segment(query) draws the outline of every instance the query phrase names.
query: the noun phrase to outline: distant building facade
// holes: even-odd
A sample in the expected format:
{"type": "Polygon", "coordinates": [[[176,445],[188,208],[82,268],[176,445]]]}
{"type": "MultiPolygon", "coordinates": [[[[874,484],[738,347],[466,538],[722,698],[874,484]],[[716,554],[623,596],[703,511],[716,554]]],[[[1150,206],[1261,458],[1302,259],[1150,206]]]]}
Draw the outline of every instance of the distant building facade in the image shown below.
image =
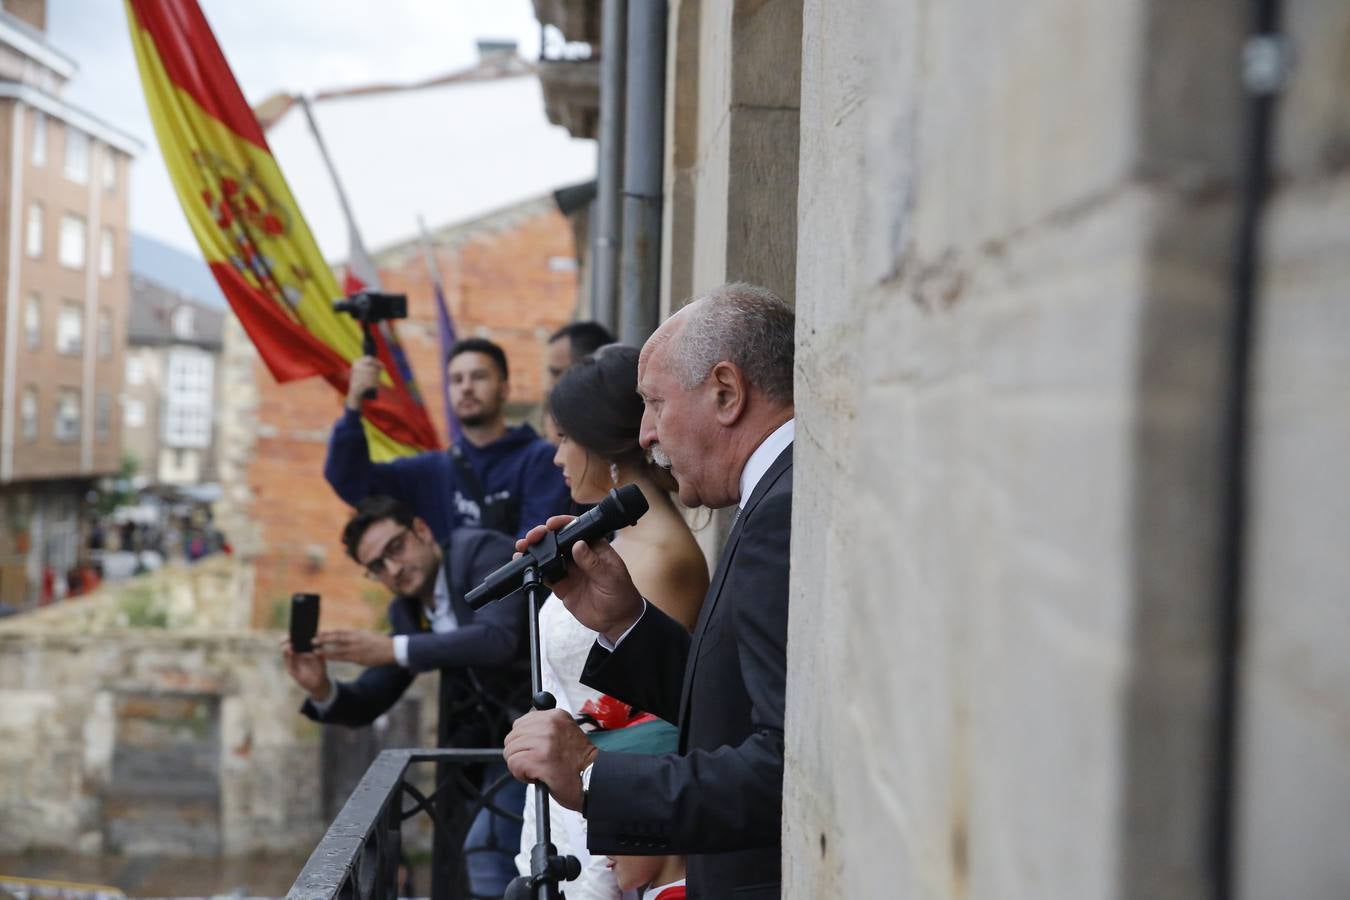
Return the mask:
{"type": "Polygon", "coordinates": [[[122,379],[128,295],[128,184],[130,159],[140,147],[132,137],[61,100],[59,91],[76,70],[76,63],[49,46],[42,32],[46,7],[41,2],[5,3],[0,16],[0,183],[4,200],[0,215],[0,491],[0,601],[16,607],[31,604],[79,559],[81,506],[95,479],[118,470],[121,442],[116,403],[122,379]]]}
{"type": "Polygon", "coordinates": [[[121,400],[124,454],[135,460],[137,474],[153,485],[185,485],[216,481],[215,446],[216,419],[215,415],[224,312],[140,276],[133,276],[126,352],[125,385],[121,400]]]}

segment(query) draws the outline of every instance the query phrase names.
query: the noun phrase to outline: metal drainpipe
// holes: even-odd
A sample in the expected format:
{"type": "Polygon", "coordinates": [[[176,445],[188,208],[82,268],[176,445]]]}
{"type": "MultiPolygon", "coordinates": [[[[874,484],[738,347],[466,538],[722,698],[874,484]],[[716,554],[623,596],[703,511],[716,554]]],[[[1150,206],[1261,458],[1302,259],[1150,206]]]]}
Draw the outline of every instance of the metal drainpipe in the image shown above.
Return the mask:
{"type": "Polygon", "coordinates": [[[644,0],[630,7],[628,25],[627,138],[626,142],[621,273],[622,300],[619,335],[622,342],[639,347],[656,327],[659,309],[663,187],[667,0],[644,0]]]}
{"type": "Polygon", "coordinates": [[[1253,382],[1252,364],[1260,272],[1260,243],[1262,216],[1269,190],[1276,99],[1289,74],[1290,52],[1280,31],[1280,0],[1251,0],[1249,30],[1243,49],[1242,70],[1243,85],[1248,97],[1244,127],[1245,154],[1233,270],[1233,311],[1228,334],[1228,374],[1224,403],[1222,472],[1227,489],[1221,499],[1221,531],[1218,561],[1216,722],[1210,856],[1212,895],[1216,900],[1230,900],[1237,895],[1237,844],[1240,811],[1241,659],[1244,648],[1245,586],[1243,578],[1247,504],[1250,405],[1253,382]]]}
{"type": "Polygon", "coordinates": [[[617,331],[619,304],[618,288],[622,194],[626,49],[625,38],[627,15],[627,0],[603,0],[601,36],[600,110],[598,144],[597,196],[592,231],[591,287],[592,297],[592,317],[612,331],[617,331]]]}

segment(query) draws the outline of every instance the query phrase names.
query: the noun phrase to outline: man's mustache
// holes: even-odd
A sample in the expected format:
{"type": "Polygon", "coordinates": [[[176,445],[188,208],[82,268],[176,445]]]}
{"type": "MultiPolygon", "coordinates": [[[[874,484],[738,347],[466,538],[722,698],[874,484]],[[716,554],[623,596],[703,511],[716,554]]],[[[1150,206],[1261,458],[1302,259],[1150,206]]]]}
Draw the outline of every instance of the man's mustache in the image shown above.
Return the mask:
{"type": "Polygon", "coordinates": [[[659,444],[653,444],[649,450],[649,460],[658,466],[667,470],[672,469],[672,462],[670,458],[659,444]]]}

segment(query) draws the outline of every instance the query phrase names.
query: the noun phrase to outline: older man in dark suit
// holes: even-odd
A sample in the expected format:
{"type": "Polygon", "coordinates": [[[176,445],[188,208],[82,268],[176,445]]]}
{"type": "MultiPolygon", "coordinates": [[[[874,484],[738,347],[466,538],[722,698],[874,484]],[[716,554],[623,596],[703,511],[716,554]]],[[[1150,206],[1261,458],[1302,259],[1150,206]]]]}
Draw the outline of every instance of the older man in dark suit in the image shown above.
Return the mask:
{"type": "MultiPolygon", "coordinates": [[[[641,439],[657,461],[670,467],[686,506],[739,507],[693,635],[640,597],[620,558],[604,540],[573,548],[574,566],[553,589],[579,620],[599,633],[582,681],[680,725],[680,752],[659,757],[596,751],[564,712],[532,712],[518,720],[505,745],[508,765],[517,778],[544,782],[561,803],[585,813],[591,853],[687,854],[690,897],[777,897],[780,892],[780,844],[788,578],[792,483],[794,317],[789,307],[766,289],[733,283],[698,299],[663,324],[644,346],[639,365],[639,389],[646,403],[641,439]]],[[[543,538],[542,526],[531,531],[518,547],[543,538]]],[[[569,520],[556,516],[546,527],[557,529],[569,520]]]]}

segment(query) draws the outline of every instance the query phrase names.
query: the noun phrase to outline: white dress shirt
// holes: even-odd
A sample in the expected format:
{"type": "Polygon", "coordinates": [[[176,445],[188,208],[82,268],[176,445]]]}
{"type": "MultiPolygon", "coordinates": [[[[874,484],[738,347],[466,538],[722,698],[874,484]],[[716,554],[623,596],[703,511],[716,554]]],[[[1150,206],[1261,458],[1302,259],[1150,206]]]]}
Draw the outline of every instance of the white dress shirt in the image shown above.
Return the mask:
{"type": "Polygon", "coordinates": [[[766,437],[750,456],[742,470],[740,478],[740,495],[738,508],[743,510],[756,487],[778,456],[795,440],[795,418],[790,418],[766,437]]]}
{"type": "MultiPolygon", "coordinates": [[[[458,628],[457,618],[451,605],[444,567],[439,568],[433,595],[433,607],[428,611],[428,620],[432,632],[438,634],[450,633],[458,628]]],[[[393,651],[397,664],[406,668],[408,664],[407,649],[410,635],[396,635],[393,639],[393,651]]]]}

